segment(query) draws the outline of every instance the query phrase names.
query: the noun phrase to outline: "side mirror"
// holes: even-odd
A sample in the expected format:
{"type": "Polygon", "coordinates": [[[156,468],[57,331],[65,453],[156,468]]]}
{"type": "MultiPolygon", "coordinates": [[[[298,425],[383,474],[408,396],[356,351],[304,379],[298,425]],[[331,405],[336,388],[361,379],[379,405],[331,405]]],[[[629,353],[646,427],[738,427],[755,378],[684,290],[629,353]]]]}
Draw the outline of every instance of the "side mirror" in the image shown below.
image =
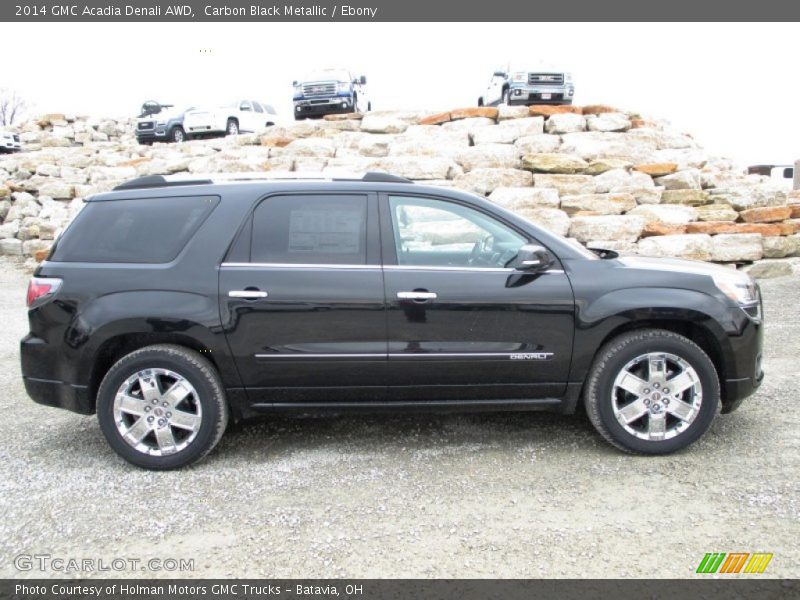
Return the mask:
{"type": "Polygon", "coordinates": [[[555,259],[551,253],[545,248],[539,245],[531,244],[526,244],[521,247],[513,263],[514,267],[518,270],[533,273],[543,272],[550,268],[554,264],[555,259]]]}
{"type": "Polygon", "coordinates": [[[506,77],[506,73],[503,71],[495,71],[493,75],[495,77],[499,77],[504,78],[506,77]]]}
{"type": "Polygon", "coordinates": [[[292,85],[292,86],[296,86],[298,85],[298,81],[297,80],[293,80],[292,85]]]}
{"type": "Polygon", "coordinates": [[[366,76],[362,75],[360,77],[360,83],[361,85],[365,85],[367,82],[366,76]]]}

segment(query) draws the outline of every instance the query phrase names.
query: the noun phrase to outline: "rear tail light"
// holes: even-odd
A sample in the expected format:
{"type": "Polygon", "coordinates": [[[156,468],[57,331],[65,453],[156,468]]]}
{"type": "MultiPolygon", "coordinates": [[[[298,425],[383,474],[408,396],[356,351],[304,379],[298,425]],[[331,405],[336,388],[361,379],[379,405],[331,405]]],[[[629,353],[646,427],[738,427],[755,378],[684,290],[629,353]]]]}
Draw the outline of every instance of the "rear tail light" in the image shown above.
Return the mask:
{"type": "Polygon", "coordinates": [[[42,298],[54,295],[61,286],[62,280],[57,278],[44,278],[34,277],[30,280],[27,292],[27,306],[30,307],[36,301],[42,298]]]}

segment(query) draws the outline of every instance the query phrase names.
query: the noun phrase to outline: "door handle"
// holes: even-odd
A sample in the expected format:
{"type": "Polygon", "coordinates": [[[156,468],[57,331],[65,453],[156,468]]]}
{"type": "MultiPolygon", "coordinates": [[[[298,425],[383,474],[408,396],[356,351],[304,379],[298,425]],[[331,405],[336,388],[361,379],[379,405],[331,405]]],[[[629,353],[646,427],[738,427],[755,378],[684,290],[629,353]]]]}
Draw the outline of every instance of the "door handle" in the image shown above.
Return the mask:
{"type": "Polygon", "coordinates": [[[232,298],[253,299],[264,298],[268,297],[268,292],[264,291],[256,290],[233,290],[228,292],[228,296],[232,298]]]}
{"type": "Polygon", "coordinates": [[[422,291],[402,291],[397,293],[397,298],[403,300],[424,301],[437,299],[438,295],[434,292],[422,291]]]}

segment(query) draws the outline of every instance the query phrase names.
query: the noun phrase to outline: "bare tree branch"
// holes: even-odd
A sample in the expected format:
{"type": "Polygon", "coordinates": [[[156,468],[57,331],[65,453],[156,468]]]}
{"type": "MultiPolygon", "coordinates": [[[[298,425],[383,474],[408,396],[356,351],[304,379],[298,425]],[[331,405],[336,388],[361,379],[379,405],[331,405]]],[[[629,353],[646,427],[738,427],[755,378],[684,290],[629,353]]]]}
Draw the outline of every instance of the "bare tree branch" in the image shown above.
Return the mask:
{"type": "Polygon", "coordinates": [[[15,90],[7,89],[0,89],[0,125],[4,126],[13,124],[22,114],[27,105],[25,101],[15,90]]]}

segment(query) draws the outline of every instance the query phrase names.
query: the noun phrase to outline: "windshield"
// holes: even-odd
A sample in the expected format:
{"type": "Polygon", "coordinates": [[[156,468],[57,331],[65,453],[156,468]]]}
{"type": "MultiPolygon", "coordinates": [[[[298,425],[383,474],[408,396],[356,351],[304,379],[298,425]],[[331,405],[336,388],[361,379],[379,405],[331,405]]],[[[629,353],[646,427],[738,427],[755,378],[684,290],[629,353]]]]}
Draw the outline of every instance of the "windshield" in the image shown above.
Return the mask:
{"type": "Polygon", "coordinates": [[[328,70],[324,70],[308,73],[304,78],[299,81],[303,82],[326,81],[349,82],[350,80],[349,74],[346,70],[336,69],[332,69],[328,70]]]}

